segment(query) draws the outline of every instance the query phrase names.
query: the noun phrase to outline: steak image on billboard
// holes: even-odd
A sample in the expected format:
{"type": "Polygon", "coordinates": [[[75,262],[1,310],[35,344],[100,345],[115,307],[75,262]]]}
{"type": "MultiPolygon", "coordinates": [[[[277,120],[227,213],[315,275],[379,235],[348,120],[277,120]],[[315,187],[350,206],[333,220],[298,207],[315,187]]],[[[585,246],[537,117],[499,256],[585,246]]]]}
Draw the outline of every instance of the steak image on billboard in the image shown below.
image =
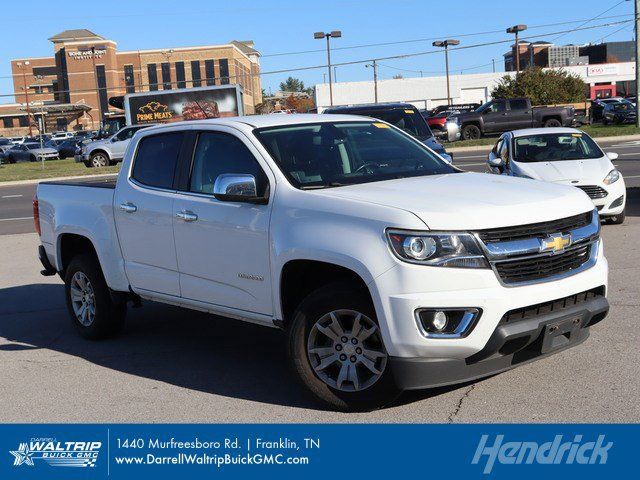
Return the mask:
{"type": "Polygon", "coordinates": [[[167,123],[182,121],[211,119],[237,116],[243,114],[242,101],[242,89],[238,84],[229,86],[219,86],[148,92],[126,95],[124,102],[125,111],[128,125],[167,123]]]}

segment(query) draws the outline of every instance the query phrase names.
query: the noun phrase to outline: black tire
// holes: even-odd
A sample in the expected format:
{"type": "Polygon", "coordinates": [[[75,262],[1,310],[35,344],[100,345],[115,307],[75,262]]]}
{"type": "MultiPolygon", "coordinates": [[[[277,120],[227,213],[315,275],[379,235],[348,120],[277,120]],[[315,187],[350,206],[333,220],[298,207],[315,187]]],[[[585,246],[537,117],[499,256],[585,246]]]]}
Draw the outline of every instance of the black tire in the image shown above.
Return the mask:
{"type": "Polygon", "coordinates": [[[90,160],[90,164],[94,167],[98,168],[105,167],[109,165],[110,161],[108,157],[105,153],[101,152],[96,152],[91,155],[90,160]]]}
{"type": "Polygon", "coordinates": [[[608,223],[615,225],[619,225],[625,222],[625,212],[624,210],[621,214],[609,217],[608,219],[608,223]]]}
{"type": "Polygon", "coordinates": [[[562,126],[561,122],[559,120],[555,119],[552,118],[545,121],[543,125],[546,128],[557,128],[562,126]]]}
{"type": "Polygon", "coordinates": [[[36,156],[34,155],[30,155],[29,159],[31,163],[32,162],[36,162],[37,160],[36,156]]]}
{"type": "Polygon", "coordinates": [[[88,254],[81,254],[72,259],[65,273],[65,294],[67,306],[72,322],[77,331],[86,339],[97,340],[108,337],[117,333],[123,328],[126,311],[126,303],[114,300],[104,278],[100,265],[94,255],[88,254]],[[72,297],[72,284],[74,277],[79,272],[88,279],[93,291],[95,314],[89,324],[83,324],[75,312],[72,297]]]}
{"type": "Polygon", "coordinates": [[[480,128],[476,125],[467,125],[462,128],[462,138],[465,140],[475,140],[481,138],[481,132],[480,128]]]}
{"type": "MultiPolygon", "coordinates": [[[[328,385],[316,374],[309,359],[308,348],[309,337],[316,322],[329,313],[338,310],[347,310],[361,313],[370,319],[377,325],[375,311],[368,293],[354,287],[349,282],[337,282],[318,289],[304,299],[293,314],[288,330],[288,350],[290,362],[296,375],[303,385],[318,399],[333,409],[341,411],[368,411],[383,407],[396,399],[401,392],[394,382],[388,357],[384,360],[385,365],[379,378],[367,388],[356,391],[342,391],[328,385]]],[[[384,352],[384,345],[379,346],[384,352]]],[[[378,330],[374,335],[380,335],[378,330]]]]}

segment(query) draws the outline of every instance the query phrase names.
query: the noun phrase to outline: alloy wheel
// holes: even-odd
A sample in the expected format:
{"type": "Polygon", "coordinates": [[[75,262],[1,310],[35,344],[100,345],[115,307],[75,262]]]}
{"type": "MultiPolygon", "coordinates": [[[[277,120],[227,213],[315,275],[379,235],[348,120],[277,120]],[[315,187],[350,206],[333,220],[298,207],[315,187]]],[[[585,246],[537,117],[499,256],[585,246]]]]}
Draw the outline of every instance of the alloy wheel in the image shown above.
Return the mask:
{"type": "Polygon", "coordinates": [[[70,292],[72,307],[77,319],[83,326],[88,327],[93,323],[96,311],[95,300],[95,294],[92,286],[86,275],[79,271],[73,275],[70,287],[70,292]]]}
{"type": "Polygon", "coordinates": [[[307,344],[308,359],[316,375],[325,383],[331,387],[341,391],[350,392],[365,390],[378,381],[382,376],[386,367],[388,356],[384,348],[379,328],[377,324],[367,316],[359,312],[351,310],[335,310],[321,317],[313,326],[310,332],[307,344]]]}
{"type": "Polygon", "coordinates": [[[107,166],[107,160],[105,156],[101,154],[97,154],[92,157],[92,163],[94,167],[103,167],[107,166]]]}

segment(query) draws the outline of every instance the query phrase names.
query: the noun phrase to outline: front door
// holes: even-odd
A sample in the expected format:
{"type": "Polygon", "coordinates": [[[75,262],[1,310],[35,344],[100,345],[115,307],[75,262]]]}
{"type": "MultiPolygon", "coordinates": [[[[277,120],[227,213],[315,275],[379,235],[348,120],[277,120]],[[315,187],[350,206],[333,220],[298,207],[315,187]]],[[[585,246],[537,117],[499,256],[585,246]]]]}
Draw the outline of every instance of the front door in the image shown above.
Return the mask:
{"type": "Polygon", "coordinates": [[[256,178],[259,192],[267,189],[269,181],[265,168],[258,163],[259,154],[249,142],[236,135],[235,130],[219,126],[215,131],[209,130],[198,133],[187,191],[177,193],[173,207],[174,231],[182,295],[184,299],[266,315],[272,314],[273,310],[270,282],[269,222],[271,211],[271,203],[264,205],[236,202],[220,201],[213,197],[213,188],[216,178],[222,174],[250,174],[256,178]]]}
{"type": "Polygon", "coordinates": [[[483,117],[484,131],[488,133],[505,131],[503,129],[504,124],[508,121],[506,106],[506,102],[503,100],[495,100],[483,113],[483,117]]]}
{"type": "Polygon", "coordinates": [[[184,136],[184,132],[169,132],[145,137],[139,143],[130,176],[123,172],[119,179],[114,200],[114,213],[118,235],[128,279],[135,291],[155,292],[178,297],[180,293],[176,253],[173,232],[174,174],[184,136]]]}

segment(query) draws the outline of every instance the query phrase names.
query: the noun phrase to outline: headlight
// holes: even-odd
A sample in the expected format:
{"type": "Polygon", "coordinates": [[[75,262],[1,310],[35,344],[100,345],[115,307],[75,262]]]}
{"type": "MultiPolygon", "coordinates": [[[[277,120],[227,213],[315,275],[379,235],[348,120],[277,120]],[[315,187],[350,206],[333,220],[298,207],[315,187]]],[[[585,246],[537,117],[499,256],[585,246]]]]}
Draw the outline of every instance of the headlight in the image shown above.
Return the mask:
{"type": "Polygon", "coordinates": [[[603,182],[605,185],[609,185],[614,183],[619,180],[620,176],[620,172],[616,169],[612,169],[607,175],[604,179],[603,182]]]}
{"type": "Polygon", "coordinates": [[[420,232],[410,232],[398,230],[387,230],[387,237],[393,252],[399,259],[411,263],[432,266],[467,268],[488,268],[488,263],[474,237],[467,233],[442,233],[420,232]]]}

